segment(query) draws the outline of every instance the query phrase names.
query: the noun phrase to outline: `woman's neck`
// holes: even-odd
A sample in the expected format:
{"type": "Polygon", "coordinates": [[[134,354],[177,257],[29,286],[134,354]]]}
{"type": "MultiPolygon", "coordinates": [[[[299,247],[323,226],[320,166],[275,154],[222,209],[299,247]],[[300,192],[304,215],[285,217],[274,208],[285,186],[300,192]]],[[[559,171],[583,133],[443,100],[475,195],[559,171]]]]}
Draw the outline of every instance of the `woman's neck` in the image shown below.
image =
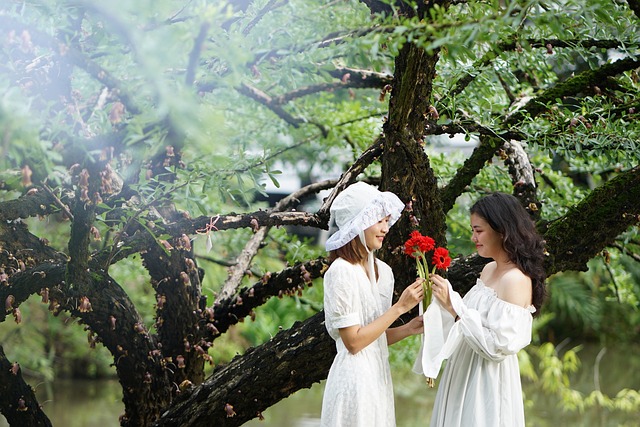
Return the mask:
{"type": "Polygon", "coordinates": [[[497,269],[508,269],[512,268],[515,264],[509,259],[505,257],[502,259],[493,259],[496,263],[497,269]]]}

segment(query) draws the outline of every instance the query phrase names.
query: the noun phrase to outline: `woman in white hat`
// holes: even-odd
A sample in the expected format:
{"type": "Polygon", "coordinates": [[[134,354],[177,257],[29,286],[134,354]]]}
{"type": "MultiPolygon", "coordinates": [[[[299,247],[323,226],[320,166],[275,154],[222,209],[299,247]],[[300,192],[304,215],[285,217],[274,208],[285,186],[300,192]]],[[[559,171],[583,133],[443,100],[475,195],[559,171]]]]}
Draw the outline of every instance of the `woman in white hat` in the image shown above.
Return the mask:
{"type": "Polygon", "coordinates": [[[417,317],[406,324],[395,328],[389,328],[397,318],[417,305],[423,298],[422,279],[418,279],[405,289],[397,302],[392,305],[394,279],[391,267],[373,256],[374,251],[381,248],[389,227],[399,219],[405,204],[392,192],[382,192],[362,181],[350,186],[337,196],[330,209],[331,219],[339,229],[325,242],[331,264],[324,277],[324,297],[325,325],[330,335],[336,342],[337,353],[327,378],[322,405],[321,425],[327,427],[395,427],[394,401],[387,346],[410,335],[421,333],[423,329],[421,318],[417,317]]]}

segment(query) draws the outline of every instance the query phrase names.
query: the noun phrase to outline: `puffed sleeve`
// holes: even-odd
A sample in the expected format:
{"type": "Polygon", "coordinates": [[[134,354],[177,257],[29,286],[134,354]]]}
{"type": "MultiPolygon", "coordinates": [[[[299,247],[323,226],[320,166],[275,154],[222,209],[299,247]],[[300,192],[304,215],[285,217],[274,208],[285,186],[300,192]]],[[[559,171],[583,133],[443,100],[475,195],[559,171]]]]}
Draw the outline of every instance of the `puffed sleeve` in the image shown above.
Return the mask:
{"type": "Polygon", "coordinates": [[[486,324],[483,325],[479,313],[475,310],[467,309],[455,326],[459,328],[464,340],[481,356],[492,361],[499,362],[509,355],[515,354],[530,343],[532,332],[532,314],[530,310],[511,304],[495,297],[487,313],[486,324]]]}
{"type": "Polygon", "coordinates": [[[338,329],[360,324],[360,315],[359,310],[360,306],[359,293],[355,292],[350,265],[344,261],[340,260],[336,260],[327,271],[324,278],[324,297],[325,325],[331,337],[337,339],[339,335],[338,329]]]}
{"type": "MultiPolygon", "coordinates": [[[[422,304],[419,304],[419,312],[423,317],[424,332],[422,336],[421,344],[419,352],[413,367],[415,373],[422,374],[428,378],[436,378],[440,370],[443,361],[448,358],[460,339],[460,334],[456,332],[453,327],[453,317],[441,306],[436,298],[433,298],[432,302],[427,308],[426,312],[422,313],[422,304]]],[[[451,294],[453,301],[455,295],[451,294]]],[[[455,296],[460,297],[456,292],[455,296]]]]}
{"type": "Polygon", "coordinates": [[[449,283],[449,292],[454,310],[460,318],[456,323],[450,313],[440,306],[439,300],[434,299],[424,315],[424,323],[425,331],[423,337],[423,342],[414,367],[414,372],[421,373],[430,378],[436,377],[444,360],[449,358],[461,340],[466,341],[471,348],[482,357],[492,361],[499,362],[508,356],[516,353],[530,343],[532,332],[532,313],[534,308],[522,308],[499,299],[495,296],[485,298],[486,302],[490,304],[485,324],[479,311],[467,307],[459,294],[453,290],[449,283]]]}

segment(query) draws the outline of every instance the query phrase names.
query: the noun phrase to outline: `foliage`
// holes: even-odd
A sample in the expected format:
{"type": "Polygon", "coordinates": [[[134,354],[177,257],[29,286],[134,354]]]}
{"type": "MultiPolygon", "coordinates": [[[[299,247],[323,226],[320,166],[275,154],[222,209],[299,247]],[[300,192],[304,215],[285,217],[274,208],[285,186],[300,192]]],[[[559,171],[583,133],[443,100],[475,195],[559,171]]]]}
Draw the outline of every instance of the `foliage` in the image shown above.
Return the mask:
{"type": "MultiPolygon", "coordinates": [[[[498,190],[517,194],[531,211],[549,242],[550,297],[524,372],[575,408],[638,408],[633,392],[576,395],[567,380],[577,362],[570,351],[561,355],[544,341],[568,337],[633,340],[638,334],[640,284],[637,184],[616,192],[608,187],[638,175],[640,20],[631,3],[596,0],[420,2],[382,1],[235,0],[74,2],[43,0],[35,2],[8,1],[0,7],[0,217],[0,260],[7,279],[0,292],[9,303],[0,322],[21,312],[29,321],[14,327],[3,321],[0,338],[9,358],[51,380],[61,365],[90,368],[92,376],[104,375],[114,363],[127,407],[123,424],[148,425],[174,407],[175,398],[187,387],[222,377],[222,361],[234,367],[278,342],[277,335],[312,323],[322,304],[321,265],[324,252],[316,230],[328,226],[328,198],[303,206],[289,199],[281,209],[265,201],[274,187],[286,194],[291,176],[298,178],[291,191],[336,178],[304,195],[340,188],[357,178],[369,177],[413,204],[413,221],[464,263],[474,249],[468,237],[468,206],[482,194],[498,190]],[[34,298],[45,286],[57,300],[54,318],[34,298]],[[99,352],[85,353],[87,334],[99,340],[99,352]],[[519,159],[505,147],[513,142],[526,153],[519,159]],[[16,237],[16,225],[25,224],[24,233],[16,237]]],[[[315,370],[299,383],[272,375],[278,386],[242,388],[249,404],[236,403],[236,418],[223,413],[221,423],[238,423],[260,410],[250,393],[257,393],[265,406],[322,377],[328,352],[303,353],[315,370]]],[[[397,269],[397,291],[414,272],[392,249],[381,254],[397,269]]],[[[397,344],[391,359],[407,364],[415,339],[397,344]]],[[[388,240],[398,247],[410,224],[408,214],[392,231],[388,240]]],[[[452,264],[451,275],[462,279],[463,274],[452,264]]],[[[319,331],[311,339],[327,340],[319,331]]]]}
{"type": "MultiPolygon", "coordinates": [[[[609,411],[613,414],[622,414],[622,418],[626,418],[624,414],[631,414],[638,411],[640,404],[640,396],[637,390],[626,388],[620,389],[615,396],[607,395],[601,387],[601,383],[610,382],[605,378],[599,378],[599,366],[602,356],[606,353],[606,348],[601,350],[597,355],[593,373],[595,384],[593,390],[585,392],[571,386],[573,376],[573,383],[581,383],[580,379],[575,375],[580,369],[580,360],[578,355],[581,350],[580,346],[565,350],[560,354],[557,347],[550,343],[546,343],[541,345],[529,347],[526,353],[520,353],[520,362],[523,366],[523,377],[538,384],[544,397],[549,403],[552,409],[564,411],[575,411],[588,419],[596,419],[598,412],[604,410],[609,411]],[[536,370],[531,365],[537,362],[539,366],[536,370]]],[[[616,370],[610,370],[612,375],[616,370]]]]}

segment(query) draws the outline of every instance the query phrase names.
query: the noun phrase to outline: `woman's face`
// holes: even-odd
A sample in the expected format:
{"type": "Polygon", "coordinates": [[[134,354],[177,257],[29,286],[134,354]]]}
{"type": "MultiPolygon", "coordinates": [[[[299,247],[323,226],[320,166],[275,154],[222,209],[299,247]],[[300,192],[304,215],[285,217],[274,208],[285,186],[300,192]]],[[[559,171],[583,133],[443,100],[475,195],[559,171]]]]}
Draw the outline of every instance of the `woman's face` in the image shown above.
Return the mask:
{"type": "Polygon", "coordinates": [[[387,216],[368,228],[364,230],[366,244],[369,250],[373,251],[381,248],[384,238],[389,230],[389,222],[390,216],[387,216]]]}
{"type": "Polygon", "coordinates": [[[482,257],[496,259],[497,256],[504,251],[502,244],[502,236],[491,227],[486,220],[476,214],[471,214],[470,218],[471,222],[472,235],[471,239],[475,244],[478,254],[482,257]]]}

